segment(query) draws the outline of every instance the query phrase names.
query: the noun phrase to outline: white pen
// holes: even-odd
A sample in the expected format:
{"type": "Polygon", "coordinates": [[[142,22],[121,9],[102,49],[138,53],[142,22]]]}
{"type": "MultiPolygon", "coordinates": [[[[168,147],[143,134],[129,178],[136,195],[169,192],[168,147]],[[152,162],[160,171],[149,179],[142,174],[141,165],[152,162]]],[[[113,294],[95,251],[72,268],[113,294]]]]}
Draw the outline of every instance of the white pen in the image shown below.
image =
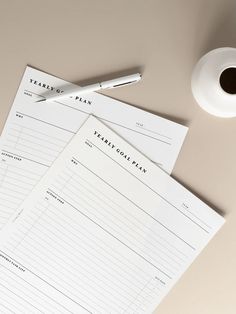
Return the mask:
{"type": "Polygon", "coordinates": [[[126,76],[98,83],[93,84],[83,87],[76,87],[67,90],[61,94],[54,95],[52,96],[46,97],[35,102],[48,101],[56,101],[60,99],[73,96],[77,96],[88,93],[98,91],[104,89],[109,89],[131,84],[138,82],[141,78],[141,74],[140,73],[136,73],[136,74],[126,76]]]}

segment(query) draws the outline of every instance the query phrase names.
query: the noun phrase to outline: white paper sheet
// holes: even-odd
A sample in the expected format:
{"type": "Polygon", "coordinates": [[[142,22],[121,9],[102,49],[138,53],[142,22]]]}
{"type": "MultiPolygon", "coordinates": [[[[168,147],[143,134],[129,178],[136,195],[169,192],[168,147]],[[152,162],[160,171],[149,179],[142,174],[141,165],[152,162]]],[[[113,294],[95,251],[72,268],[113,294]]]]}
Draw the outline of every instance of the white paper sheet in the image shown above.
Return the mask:
{"type": "Polygon", "coordinates": [[[173,167],[187,132],[187,128],[167,120],[99,94],[93,93],[81,98],[66,99],[60,102],[44,103],[34,103],[46,93],[64,90],[73,84],[69,83],[37,70],[27,67],[1,137],[0,182],[0,230],[39,180],[78,129],[91,113],[101,118],[103,122],[109,126],[133,145],[148,156],[152,160],[170,173],[173,167]]]}
{"type": "Polygon", "coordinates": [[[151,313],[182,274],[223,224],[224,219],[197,198],[98,120],[91,116],[84,124],[20,208],[17,214],[1,233],[0,238],[6,241],[0,247],[0,308],[19,313],[35,313],[124,313],[128,314],[151,313]]]}

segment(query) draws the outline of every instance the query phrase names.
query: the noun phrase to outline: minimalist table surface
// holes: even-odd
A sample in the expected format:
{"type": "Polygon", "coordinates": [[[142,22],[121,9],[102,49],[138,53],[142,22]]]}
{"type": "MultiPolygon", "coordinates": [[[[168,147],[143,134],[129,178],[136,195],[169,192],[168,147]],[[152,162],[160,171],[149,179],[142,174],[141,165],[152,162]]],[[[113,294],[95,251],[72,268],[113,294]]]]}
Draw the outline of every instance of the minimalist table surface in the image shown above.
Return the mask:
{"type": "Polygon", "coordinates": [[[105,92],[110,96],[183,124],[190,128],[172,175],[179,181],[226,218],[226,223],[220,231],[174,287],[155,312],[160,314],[236,314],[236,194],[235,190],[236,180],[236,147],[235,143],[236,125],[236,118],[227,119],[217,118],[206,113],[196,104],[191,93],[190,80],[193,67],[201,56],[212,49],[225,46],[236,46],[235,28],[236,24],[236,2],[228,0],[145,0],[122,0],[118,1],[92,0],[0,0],[0,90],[1,100],[0,125],[2,129],[26,65],[29,65],[72,82],[81,83],[110,78],[119,74],[123,75],[139,71],[143,72],[143,80],[139,84],[105,92]]]}

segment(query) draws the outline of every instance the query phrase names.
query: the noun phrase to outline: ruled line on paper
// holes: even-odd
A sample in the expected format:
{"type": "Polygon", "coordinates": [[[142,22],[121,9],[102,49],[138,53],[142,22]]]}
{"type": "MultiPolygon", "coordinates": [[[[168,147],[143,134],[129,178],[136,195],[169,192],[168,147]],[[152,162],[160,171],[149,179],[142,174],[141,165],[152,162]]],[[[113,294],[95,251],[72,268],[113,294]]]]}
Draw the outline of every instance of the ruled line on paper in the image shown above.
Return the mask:
{"type": "Polygon", "coordinates": [[[182,211],[182,210],[168,200],[162,195],[152,188],[138,178],[128,170],[115,160],[101,149],[91,141],[88,138],[87,141],[103,154],[109,158],[123,169],[128,172],[138,180],[149,189],[157,195],[163,200],[167,203],[174,208],[193,223],[203,230],[204,232],[209,233],[209,231],[195,220],[182,211]]]}
{"type": "MultiPolygon", "coordinates": [[[[65,182],[68,183],[64,185],[63,189],[60,189],[61,192],[68,190],[71,194],[71,195],[75,195],[76,188],[80,192],[80,196],[83,197],[83,196],[88,200],[93,200],[97,205],[96,209],[96,213],[99,212],[99,207],[100,209],[102,205],[103,210],[110,214],[112,217],[116,217],[117,221],[121,222],[122,226],[126,226],[129,228],[124,232],[128,232],[134,228],[140,231],[144,231],[141,233],[137,233],[141,236],[143,236],[145,232],[150,231],[155,234],[155,230],[152,230],[149,228],[147,223],[145,224],[140,220],[139,220],[129,211],[117,204],[110,200],[108,196],[103,193],[97,195],[97,190],[95,186],[91,185],[86,179],[82,177],[78,174],[77,175],[73,174],[71,178],[65,182]],[[85,181],[89,187],[85,186],[84,183],[85,181]],[[84,193],[84,190],[89,193],[90,194],[84,193]],[[135,220],[140,224],[137,224],[134,222],[135,220]],[[117,209],[113,206],[116,205],[117,209]]],[[[175,253],[166,248],[166,245],[160,244],[163,248],[167,250],[172,256],[165,252],[166,256],[170,257],[174,261],[179,265],[179,261],[184,262],[185,260],[176,253],[180,253],[180,250],[175,253]],[[174,259],[177,257],[178,261],[174,259]]],[[[162,248],[156,246],[161,243],[155,240],[154,239],[155,244],[151,245],[153,250],[158,248],[158,251],[162,252],[162,248]]],[[[171,249],[175,248],[172,244],[171,249]]],[[[58,186],[55,184],[53,185],[56,187],[58,186]]],[[[152,236],[150,240],[153,240],[152,236]]],[[[59,176],[61,177],[63,173],[59,176]]]]}
{"type": "Polygon", "coordinates": [[[1,272],[0,273],[1,282],[5,282],[7,286],[12,287],[14,287],[15,291],[20,294],[20,293],[24,296],[30,297],[31,301],[35,300],[37,303],[41,305],[43,310],[52,311],[56,309],[58,313],[62,313],[63,314],[65,311],[69,313],[72,313],[54,299],[50,298],[44,291],[39,290],[39,289],[17,275],[5,267],[6,266],[0,265],[2,266],[0,267],[5,269],[5,273],[1,272]]]}
{"type": "MultiPolygon", "coordinates": [[[[56,137],[49,132],[47,133],[38,130],[37,126],[33,127],[26,126],[22,124],[16,123],[12,123],[9,127],[3,145],[3,147],[14,149],[23,154],[24,156],[33,158],[43,163],[47,163],[51,164],[63,149],[68,141],[64,139],[56,137]]],[[[69,141],[72,136],[65,133],[65,134],[69,141]]],[[[52,128],[52,126],[49,127],[52,128]]]]}
{"type": "Polygon", "coordinates": [[[0,197],[1,201],[0,208],[0,228],[2,228],[7,222],[11,216],[23,201],[25,198],[33,188],[40,178],[40,171],[38,174],[34,173],[31,169],[26,169],[24,170],[8,161],[0,163],[0,197]]]}
{"type": "MultiPolygon", "coordinates": [[[[70,226],[64,225],[66,227],[60,226],[60,230],[55,231],[55,227],[52,224],[54,221],[57,227],[59,227],[58,222],[54,220],[56,219],[58,213],[55,208],[53,217],[49,221],[49,217],[41,217],[40,220],[41,221],[34,225],[33,229],[31,229],[30,235],[26,236],[24,241],[24,245],[20,243],[20,247],[24,246],[26,243],[30,243],[25,247],[25,251],[27,254],[32,251],[34,242],[36,246],[39,240],[38,246],[42,249],[50,238],[51,242],[45,247],[46,252],[50,247],[50,252],[52,252],[52,256],[65,256],[65,250],[68,245],[70,248],[70,243],[76,243],[76,238],[81,239],[81,243],[78,247],[78,253],[69,256],[69,261],[74,260],[75,264],[80,262],[79,261],[84,258],[81,255],[83,251],[88,254],[88,250],[91,245],[87,241],[85,245],[83,243],[86,239],[86,234],[82,239],[78,236],[82,233],[79,230],[82,228],[78,226],[77,232],[71,232],[70,226]],[[64,245],[65,239],[68,239],[68,230],[70,230],[69,237],[66,247],[64,245]],[[46,236],[41,237],[42,233],[46,236]],[[55,244],[56,246],[55,251],[54,248],[55,244]],[[75,257],[79,254],[78,258],[75,257]],[[64,232],[67,231],[67,234],[64,232]],[[31,238],[28,240],[26,239],[31,238]]],[[[104,260],[108,260],[111,256],[111,252],[109,249],[103,259],[101,255],[100,263],[94,271],[97,275],[97,269],[103,269],[104,273],[102,273],[101,277],[98,282],[102,280],[105,275],[108,268],[106,268],[104,260]]],[[[91,246],[90,255],[92,251],[96,252],[96,248],[99,243],[95,243],[93,239],[90,243],[94,243],[92,248],[91,246]]],[[[125,285],[120,288],[127,294],[129,292],[125,290],[125,285]]],[[[112,277],[116,276],[116,272],[119,271],[120,265],[112,276],[112,277]]],[[[92,270],[91,266],[87,270],[88,275],[92,270]]],[[[131,284],[130,283],[132,276],[127,280],[127,284],[131,284]]],[[[127,265],[121,267],[125,270],[127,265]]],[[[85,260],[85,266],[88,262],[88,260],[85,260]]],[[[112,278],[108,278],[108,282],[111,281],[112,278]]],[[[116,282],[120,282],[118,278],[116,278],[116,282]]],[[[34,256],[34,254],[38,254],[38,251],[31,255],[34,256]]],[[[113,264],[115,260],[116,262],[116,257],[114,257],[113,264]]],[[[141,286],[144,284],[140,282],[141,286]]],[[[82,267],[79,264],[78,267],[82,267]]],[[[120,280],[123,278],[125,277],[121,277],[120,280]]]]}
{"type": "MultiPolygon", "coordinates": [[[[103,118],[103,117],[96,114],[96,117],[103,121],[110,123],[117,126],[128,130],[132,132],[140,134],[142,136],[148,137],[152,139],[156,140],[163,143],[164,144],[171,145],[171,143],[163,140],[161,139],[147,134],[136,130],[135,127],[138,127],[136,123],[134,128],[128,127],[122,124],[118,123],[115,122],[108,119],[103,118]]],[[[54,101],[57,103],[63,106],[68,107],[73,110],[78,111],[89,116],[90,112],[82,110],[79,108],[74,107],[64,103],[60,101],[54,101]]],[[[140,127],[140,129],[142,129],[154,134],[165,138],[170,140],[174,140],[168,136],[165,135],[149,129],[143,128],[145,127],[140,127]]],[[[24,90],[26,91],[41,97],[45,97],[41,95],[28,90],[24,90]]],[[[20,112],[19,112],[21,114],[25,114],[20,112]]]]}
{"type": "MultiPolygon", "coordinates": [[[[41,259],[41,253],[49,251],[48,249],[50,246],[50,251],[52,255],[49,260],[56,263],[56,259],[66,255],[63,246],[65,245],[60,242],[68,238],[67,246],[71,243],[76,243],[75,239],[70,238],[74,236],[78,237],[79,231],[82,228],[78,226],[78,230],[74,232],[70,225],[67,226],[67,221],[63,219],[63,227],[59,222],[60,220],[58,216],[59,214],[58,210],[51,205],[49,205],[50,210],[44,211],[43,215],[38,214],[35,218],[37,222],[27,235],[24,237],[24,241],[17,245],[17,249],[14,249],[14,254],[18,254],[17,256],[25,261],[27,264],[31,263],[30,265],[34,270],[34,262],[39,267],[45,270],[45,269],[49,267],[48,271],[54,284],[56,284],[59,274],[52,275],[55,270],[55,263],[50,267],[50,264],[44,264],[40,266],[37,261],[41,259]],[[34,245],[35,245],[41,248],[34,252],[34,245]],[[63,232],[68,232],[70,230],[69,236],[63,232]],[[44,248],[45,244],[50,241],[46,247],[44,248]],[[41,237],[42,233],[47,236],[41,237]],[[58,227],[61,229],[56,230],[58,227]],[[36,258],[35,262],[32,261],[36,258]]],[[[73,249],[72,255],[68,257],[68,260],[65,260],[65,264],[74,260],[74,263],[78,264],[79,269],[81,266],[79,261],[84,259],[83,255],[81,255],[81,251],[90,249],[86,233],[81,240],[81,243],[86,239],[86,244],[81,246],[81,244],[78,247],[78,257],[77,259],[73,249]]],[[[111,258],[111,251],[109,247],[107,250],[107,256],[101,259],[100,263],[94,270],[94,275],[90,275],[91,278],[98,276],[97,269],[101,269],[102,264],[104,274],[102,273],[96,284],[98,284],[102,279],[105,280],[104,276],[107,276],[106,270],[111,268],[104,265],[104,260],[107,260],[107,257],[111,258]]],[[[132,299],[128,299],[125,303],[124,301],[132,290],[130,288],[130,282],[132,277],[125,283],[129,285],[127,292],[124,286],[119,288],[124,294],[121,298],[123,297],[120,302],[124,305],[130,303],[132,299]]],[[[87,270],[82,267],[83,273],[79,275],[81,281],[81,276],[85,277],[93,271],[91,265],[87,270]]],[[[139,291],[143,288],[143,283],[137,284],[140,279],[139,277],[134,286],[139,291]]],[[[96,246],[94,240],[90,240],[95,246],[91,248],[90,253],[97,248],[99,244],[96,238],[96,246]]],[[[64,275],[68,278],[76,279],[76,272],[74,271],[69,275],[64,275]]],[[[46,207],[45,202],[41,203],[41,211],[46,207]]],[[[107,279],[107,283],[111,282],[115,278],[113,277],[107,279]]],[[[120,314],[121,305],[117,304],[119,310],[115,311],[120,314]]],[[[119,266],[114,273],[116,275],[121,267],[119,266]]],[[[81,265],[86,265],[91,258],[90,258],[81,265]]],[[[22,233],[29,232],[24,227],[22,233]]],[[[119,278],[124,282],[124,274],[119,278]]],[[[146,298],[150,299],[150,294],[146,293],[146,298]]],[[[19,235],[17,235],[15,240],[19,241],[19,235]]],[[[115,256],[112,264],[115,260],[117,263],[117,258],[115,256]]],[[[110,309],[111,307],[110,303],[106,310],[110,309]]],[[[123,266],[122,269],[126,270],[127,266],[123,266]]],[[[116,301],[112,301],[112,305],[116,304],[116,301]]],[[[69,287],[66,286],[67,292],[69,292],[69,287]]],[[[41,271],[37,267],[37,272],[41,271]]],[[[117,298],[116,293],[113,297],[117,298]]],[[[119,281],[116,278],[117,285],[119,281]]],[[[88,285],[87,280],[85,285],[88,285]]],[[[74,282],[78,283],[78,280],[74,282]]],[[[114,288],[109,291],[113,291],[114,288]]],[[[145,277],[145,282],[147,278],[145,277]]],[[[32,221],[30,221],[31,225],[32,221]]]]}

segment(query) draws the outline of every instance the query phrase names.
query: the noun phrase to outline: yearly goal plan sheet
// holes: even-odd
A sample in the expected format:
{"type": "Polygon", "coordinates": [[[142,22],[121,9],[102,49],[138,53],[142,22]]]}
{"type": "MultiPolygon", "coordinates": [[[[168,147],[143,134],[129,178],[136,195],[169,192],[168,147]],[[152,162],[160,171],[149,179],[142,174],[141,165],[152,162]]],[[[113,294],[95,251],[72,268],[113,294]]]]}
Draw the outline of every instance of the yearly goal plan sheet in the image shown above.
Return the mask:
{"type": "Polygon", "coordinates": [[[89,313],[146,314],[152,313],[156,307],[178,279],[224,223],[224,219],[201,201],[95,117],[90,116],[56,160],[30,195],[19,208],[16,214],[8,223],[0,235],[0,313],[64,313],[85,314],[89,313]]]}
{"type": "Polygon", "coordinates": [[[110,127],[167,172],[170,173],[174,165],[187,132],[187,128],[178,124],[115,100],[97,93],[93,93],[80,97],[67,98],[60,101],[36,103],[45,95],[60,93],[74,85],[40,71],[27,67],[17,93],[11,110],[1,136],[0,155],[0,229],[2,228],[21,203],[27,196],[49,167],[87,118],[89,114],[93,114],[101,119],[104,123],[110,127]]]}

